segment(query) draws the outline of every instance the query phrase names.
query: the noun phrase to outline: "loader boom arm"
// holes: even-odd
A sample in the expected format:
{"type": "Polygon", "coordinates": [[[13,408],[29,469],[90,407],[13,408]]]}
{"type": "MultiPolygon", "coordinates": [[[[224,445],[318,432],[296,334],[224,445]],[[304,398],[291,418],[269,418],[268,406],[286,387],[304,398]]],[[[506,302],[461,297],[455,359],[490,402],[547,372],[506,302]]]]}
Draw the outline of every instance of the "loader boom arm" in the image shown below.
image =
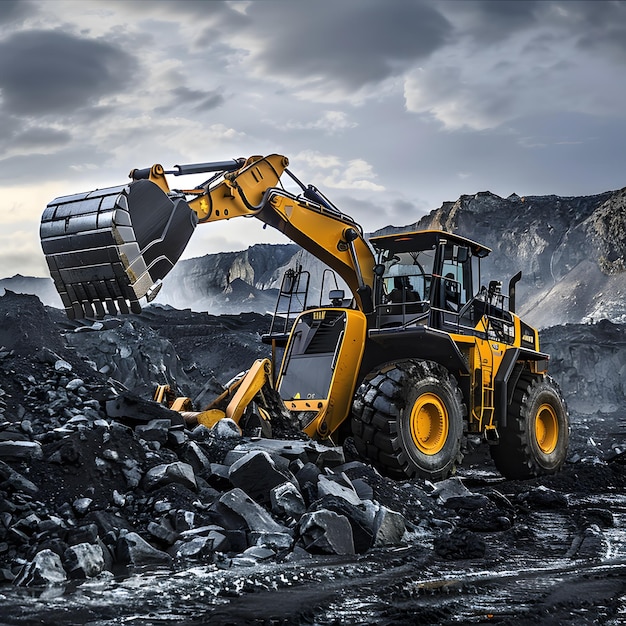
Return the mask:
{"type": "MultiPolygon", "coordinates": [[[[295,196],[278,187],[282,174],[286,172],[296,179],[287,169],[288,160],[285,156],[273,154],[265,157],[257,156],[249,157],[238,169],[225,173],[222,180],[213,186],[208,184],[200,190],[184,190],[186,194],[192,195],[189,205],[197,215],[200,224],[230,219],[241,216],[254,217],[278,230],[338,273],[350,288],[361,310],[369,306],[365,295],[373,286],[374,257],[370,247],[365,241],[361,227],[350,217],[342,213],[320,195],[316,195],[314,200],[301,195],[295,196]]],[[[151,168],[149,178],[163,189],[170,191],[162,166],[156,165],[151,168]]],[[[317,189],[302,187],[306,195],[318,194],[317,189]]],[[[194,166],[177,166],[184,174],[186,169],[194,166]]]]}
{"type": "Polygon", "coordinates": [[[371,295],[374,277],[374,254],[364,237],[362,229],[353,219],[341,212],[313,186],[306,187],[287,169],[288,159],[283,155],[271,154],[215,163],[179,165],[169,172],[157,163],[150,168],[131,170],[132,182],[126,186],[58,198],[49,204],[42,218],[41,234],[42,246],[54,281],[70,318],[104,314],[104,305],[114,313],[116,304],[122,312],[140,310],[138,299],[146,295],[150,299],[155,296],[161,280],[172,268],[182,253],[196,225],[242,217],[254,217],[278,230],[334,270],[348,285],[360,310],[368,313],[372,307],[371,295]],[[171,190],[168,175],[178,176],[206,172],[215,173],[209,180],[193,189],[171,190]],[[298,183],[303,192],[295,196],[280,186],[280,178],[285,173],[298,183]]]}

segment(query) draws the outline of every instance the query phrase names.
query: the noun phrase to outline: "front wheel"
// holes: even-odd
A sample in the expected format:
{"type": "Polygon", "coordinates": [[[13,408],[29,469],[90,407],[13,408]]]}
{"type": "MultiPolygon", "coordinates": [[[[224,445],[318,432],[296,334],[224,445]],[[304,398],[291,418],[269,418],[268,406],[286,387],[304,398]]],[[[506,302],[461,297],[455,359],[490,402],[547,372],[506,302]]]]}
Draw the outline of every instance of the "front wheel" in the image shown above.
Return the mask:
{"type": "Polygon", "coordinates": [[[352,426],[354,442],[358,451],[383,473],[394,478],[421,477],[436,481],[447,477],[461,460],[461,447],[466,409],[456,380],[442,365],[428,361],[408,360],[389,364],[371,373],[357,390],[353,406],[352,426]]]}
{"type": "Polygon", "coordinates": [[[499,428],[500,439],[499,444],[490,447],[492,457],[497,468],[504,477],[511,479],[520,479],[555,473],[560,470],[566,459],[569,440],[569,420],[566,405],[556,382],[549,375],[535,376],[528,374],[521,377],[514,391],[512,403],[507,414],[507,422],[505,428],[499,428]]]}

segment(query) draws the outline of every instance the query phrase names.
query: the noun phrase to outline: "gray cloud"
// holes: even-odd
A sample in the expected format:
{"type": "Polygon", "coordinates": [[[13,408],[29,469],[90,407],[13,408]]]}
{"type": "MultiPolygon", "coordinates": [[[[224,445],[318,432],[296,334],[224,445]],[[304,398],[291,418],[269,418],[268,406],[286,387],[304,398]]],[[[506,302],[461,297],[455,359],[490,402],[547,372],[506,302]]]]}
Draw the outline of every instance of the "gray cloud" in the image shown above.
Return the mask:
{"type": "Polygon", "coordinates": [[[20,22],[28,15],[33,13],[36,9],[35,5],[27,0],[0,0],[0,24],[6,24],[20,22]]]}
{"type": "Polygon", "coordinates": [[[136,60],[126,52],[103,41],[83,38],[53,30],[47,31],[20,31],[0,42],[0,87],[2,95],[2,107],[5,111],[18,115],[44,115],[54,113],[70,114],[81,107],[95,103],[101,97],[122,91],[131,80],[136,66],[136,60]]]}
{"type": "Polygon", "coordinates": [[[190,89],[190,88],[183,86],[172,88],[169,92],[173,99],[171,103],[159,107],[155,110],[160,113],[169,113],[180,109],[181,107],[190,108],[195,111],[206,111],[215,109],[223,105],[225,101],[224,96],[217,90],[206,91],[190,89]]]}
{"type": "Polygon", "coordinates": [[[543,27],[551,30],[553,36],[572,38],[581,50],[604,49],[612,48],[622,54],[626,53],[626,2],[619,0],[600,1],[596,0],[561,0],[554,2],[539,0],[458,0],[450,2],[445,2],[440,5],[443,11],[455,23],[459,37],[470,37],[481,49],[504,40],[519,31],[543,27]]]}
{"type": "Polygon", "coordinates": [[[389,0],[383,3],[376,0],[344,0],[337,2],[323,0],[315,2],[251,2],[244,16],[235,11],[219,13],[219,28],[211,27],[210,33],[220,33],[227,38],[230,31],[240,36],[244,32],[250,36],[252,57],[251,66],[263,69],[265,73],[299,79],[330,80],[351,91],[398,74],[417,60],[424,58],[444,44],[452,29],[450,25],[432,3],[389,0]],[[255,47],[255,43],[261,42],[261,47],[255,47]]]}
{"type": "Polygon", "coordinates": [[[15,134],[11,144],[16,147],[29,148],[44,148],[59,147],[68,144],[72,138],[71,134],[67,131],[44,127],[34,127],[15,134]]]}
{"type": "MultiPolygon", "coordinates": [[[[75,145],[69,145],[51,154],[36,152],[25,155],[19,155],[0,159],[0,184],[9,185],[32,183],[35,172],[42,181],[57,180],[74,180],[78,185],[75,192],[87,191],[81,188],[80,182],[85,178],[85,172],[80,169],[84,164],[105,163],[111,160],[111,153],[97,146],[87,143],[75,145]]],[[[108,173],[102,168],[102,178],[108,173]]]]}
{"type": "Polygon", "coordinates": [[[570,28],[575,31],[579,48],[584,51],[602,50],[611,53],[616,53],[623,59],[626,55],[626,1],[602,2],[561,3],[566,12],[570,28]]]}
{"type": "Polygon", "coordinates": [[[537,16],[548,3],[535,0],[458,0],[451,2],[445,2],[441,5],[444,12],[460,20],[457,26],[457,32],[460,37],[469,36],[482,46],[507,38],[514,32],[528,28],[537,23],[537,16]]]}
{"type": "MultiPolygon", "coordinates": [[[[27,152],[31,153],[48,152],[67,146],[72,140],[72,134],[67,130],[40,125],[31,125],[26,121],[4,114],[0,111],[0,153],[6,154],[27,152]]],[[[9,162],[18,157],[13,156],[0,161],[0,166],[6,167],[9,162]]]]}

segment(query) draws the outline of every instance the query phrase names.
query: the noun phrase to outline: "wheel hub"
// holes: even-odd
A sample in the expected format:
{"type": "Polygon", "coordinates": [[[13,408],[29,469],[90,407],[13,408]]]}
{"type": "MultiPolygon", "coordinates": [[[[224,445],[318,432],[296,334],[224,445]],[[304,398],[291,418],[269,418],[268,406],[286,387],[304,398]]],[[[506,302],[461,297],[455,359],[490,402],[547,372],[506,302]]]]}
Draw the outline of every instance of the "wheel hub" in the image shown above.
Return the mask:
{"type": "Polygon", "coordinates": [[[442,450],[447,440],[449,428],[449,419],[447,410],[443,402],[437,395],[430,393],[424,393],[417,399],[412,409],[410,419],[411,436],[415,445],[422,453],[430,455],[436,454],[442,450]]]}
{"type": "Polygon", "coordinates": [[[552,453],[556,448],[559,437],[558,419],[554,408],[548,404],[542,404],[539,408],[536,414],[535,423],[535,434],[537,443],[541,451],[546,454],[552,453]]]}

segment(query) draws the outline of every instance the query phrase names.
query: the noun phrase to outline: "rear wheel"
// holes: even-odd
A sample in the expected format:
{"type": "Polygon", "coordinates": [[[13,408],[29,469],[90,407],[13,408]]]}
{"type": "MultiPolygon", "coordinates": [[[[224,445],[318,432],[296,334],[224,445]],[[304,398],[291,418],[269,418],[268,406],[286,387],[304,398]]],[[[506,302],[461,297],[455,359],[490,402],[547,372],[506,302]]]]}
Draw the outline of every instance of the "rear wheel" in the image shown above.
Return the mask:
{"type": "Polygon", "coordinates": [[[513,399],[508,411],[506,428],[499,428],[500,440],[498,445],[490,446],[491,454],[497,468],[503,476],[512,479],[526,478],[555,473],[560,470],[566,459],[569,439],[569,422],[566,405],[556,382],[549,375],[535,376],[528,374],[521,377],[514,392],[513,399]]]}
{"type": "Polygon", "coordinates": [[[454,377],[442,365],[427,361],[409,360],[390,364],[370,374],[357,391],[353,406],[352,430],[355,445],[360,454],[365,457],[383,473],[394,478],[402,478],[419,476],[433,480],[441,480],[449,475],[461,459],[460,449],[463,432],[463,420],[466,412],[461,393],[454,377]]]}

